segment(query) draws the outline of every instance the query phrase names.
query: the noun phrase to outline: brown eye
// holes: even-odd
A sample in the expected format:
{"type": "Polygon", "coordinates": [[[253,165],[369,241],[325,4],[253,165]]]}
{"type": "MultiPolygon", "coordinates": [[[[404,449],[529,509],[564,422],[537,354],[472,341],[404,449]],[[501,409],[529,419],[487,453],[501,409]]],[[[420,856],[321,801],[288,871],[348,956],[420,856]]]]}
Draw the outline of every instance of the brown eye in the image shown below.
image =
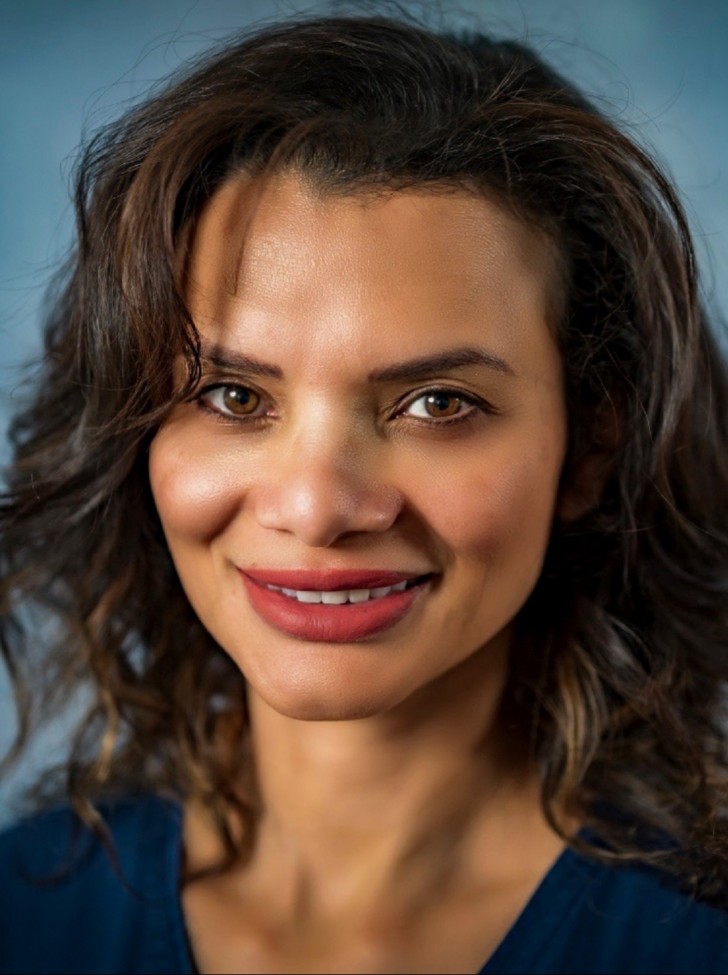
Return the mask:
{"type": "Polygon", "coordinates": [[[261,395],[249,387],[233,385],[221,385],[209,388],[199,397],[212,409],[226,416],[243,418],[254,415],[261,405],[261,395]]]}
{"type": "Polygon", "coordinates": [[[412,401],[406,411],[411,416],[421,419],[446,419],[454,417],[463,412],[463,407],[472,405],[469,401],[453,392],[445,390],[437,390],[423,395],[412,401]]]}
{"type": "Polygon", "coordinates": [[[222,393],[222,401],[225,407],[232,413],[239,415],[246,415],[255,412],[260,403],[260,396],[254,391],[245,387],[228,386],[223,388],[222,393]]]}
{"type": "Polygon", "coordinates": [[[447,393],[436,393],[428,395],[425,399],[425,407],[429,415],[438,418],[456,415],[460,410],[462,403],[460,398],[447,393]]]}

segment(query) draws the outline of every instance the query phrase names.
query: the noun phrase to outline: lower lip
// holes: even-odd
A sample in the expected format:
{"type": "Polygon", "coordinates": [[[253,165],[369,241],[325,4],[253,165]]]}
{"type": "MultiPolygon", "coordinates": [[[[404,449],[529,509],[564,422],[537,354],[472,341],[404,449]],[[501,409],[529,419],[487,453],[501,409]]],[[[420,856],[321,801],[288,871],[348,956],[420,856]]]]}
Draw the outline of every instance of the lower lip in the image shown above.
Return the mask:
{"type": "Polygon", "coordinates": [[[251,604],[261,618],[276,629],[289,635],[306,641],[340,643],[354,642],[374,635],[390,628],[406,616],[428,584],[428,579],[408,589],[364,602],[340,605],[312,604],[304,603],[258,583],[241,573],[251,604]]]}

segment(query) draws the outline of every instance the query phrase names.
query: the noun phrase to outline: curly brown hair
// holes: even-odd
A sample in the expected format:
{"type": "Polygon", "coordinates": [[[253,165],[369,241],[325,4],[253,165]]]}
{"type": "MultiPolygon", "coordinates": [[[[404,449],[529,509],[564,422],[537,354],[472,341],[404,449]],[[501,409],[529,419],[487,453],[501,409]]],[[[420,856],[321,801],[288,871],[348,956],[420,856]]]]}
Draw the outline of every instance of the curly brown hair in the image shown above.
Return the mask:
{"type": "Polygon", "coordinates": [[[570,428],[565,482],[587,457],[597,457],[604,475],[602,492],[577,521],[555,527],[542,577],[522,613],[511,683],[541,771],[544,809],[557,830],[562,812],[578,814],[592,830],[575,841],[603,858],[654,860],[708,899],[720,899],[728,881],[725,684],[728,673],[728,389],[726,370],[697,299],[694,257],[685,218],[671,185],[648,156],[524,45],[473,35],[436,34],[408,22],[380,17],[334,17],[290,21],[228,42],[89,142],[77,171],[77,245],[52,295],[43,363],[30,400],[11,428],[14,455],[0,509],[2,650],[17,692],[19,731],[10,759],[22,750],[35,724],[84,686],[89,694],[59,786],[88,823],[99,823],[92,801],[109,791],[150,790],[203,802],[216,818],[230,858],[241,852],[247,834],[232,829],[230,814],[255,815],[236,786],[249,767],[243,750],[226,748],[220,727],[245,735],[245,678],[198,621],[182,591],[159,524],[148,481],[147,446],[172,405],[190,393],[199,375],[199,339],[179,282],[180,251],[203,205],[231,173],[297,169],[330,194],[427,184],[484,190],[552,236],[562,254],[569,286],[558,337],[565,367],[570,428]],[[171,363],[182,352],[188,362],[188,384],[175,390],[171,363]]]}

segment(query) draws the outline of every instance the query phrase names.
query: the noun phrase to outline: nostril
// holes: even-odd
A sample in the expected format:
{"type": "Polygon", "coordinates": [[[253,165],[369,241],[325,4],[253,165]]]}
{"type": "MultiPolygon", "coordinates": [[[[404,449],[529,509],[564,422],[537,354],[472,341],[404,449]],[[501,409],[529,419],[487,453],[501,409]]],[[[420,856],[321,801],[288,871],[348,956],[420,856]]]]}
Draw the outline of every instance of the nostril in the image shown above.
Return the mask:
{"type": "Polygon", "coordinates": [[[361,533],[382,533],[388,531],[396,521],[403,507],[403,499],[401,493],[387,484],[373,484],[349,475],[340,469],[318,467],[312,470],[298,466],[275,480],[268,478],[248,495],[248,504],[262,527],[290,532],[311,546],[328,546],[343,536],[361,533]]]}

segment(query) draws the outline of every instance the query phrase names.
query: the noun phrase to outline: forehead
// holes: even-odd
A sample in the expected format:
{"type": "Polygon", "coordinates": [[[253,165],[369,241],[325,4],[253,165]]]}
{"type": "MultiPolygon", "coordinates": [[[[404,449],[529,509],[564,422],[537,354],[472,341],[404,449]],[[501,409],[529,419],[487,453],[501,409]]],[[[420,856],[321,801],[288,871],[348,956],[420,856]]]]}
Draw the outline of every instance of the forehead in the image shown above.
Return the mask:
{"type": "Polygon", "coordinates": [[[527,323],[534,321],[541,328],[555,324],[562,302],[563,276],[557,247],[543,231],[524,222],[490,197],[463,189],[421,187],[392,191],[320,194],[296,174],[283,174],[261,183],[243,175],[230,180],[210,199],[200,215],[189,243],[185,280],[187,299],[199,329],[217,342],[233,332],[237,340],[244,330],[275,342],[283,322],[310,333],[334,328],[350,345],[366,334],[387,346],[393,337],[406,338],[417,322],[423,337],[459,327],[485,331],[490,342],[529,342],[527,323]]]}

